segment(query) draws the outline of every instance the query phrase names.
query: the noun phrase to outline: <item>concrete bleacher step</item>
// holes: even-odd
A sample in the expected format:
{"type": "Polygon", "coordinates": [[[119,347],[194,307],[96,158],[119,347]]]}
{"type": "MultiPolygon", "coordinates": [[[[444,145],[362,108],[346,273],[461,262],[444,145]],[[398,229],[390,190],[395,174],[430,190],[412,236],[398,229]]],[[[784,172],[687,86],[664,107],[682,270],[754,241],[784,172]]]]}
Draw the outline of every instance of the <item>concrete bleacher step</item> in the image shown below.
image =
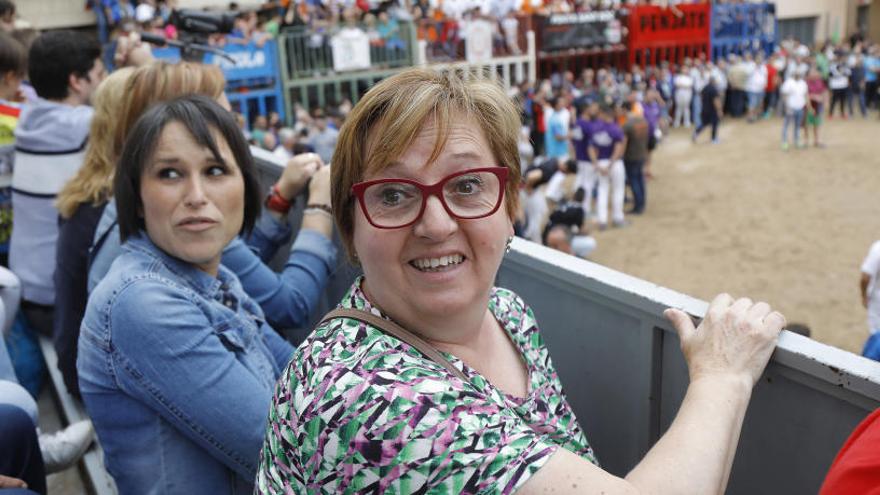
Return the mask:
{"type": "MultiPolygon", "coordinates": [[[[50,384],[64,426],[89,418],[82,404],[69,393],[60,372],[57,367],[57,356],[51,339],[40,336],[40,346],[47,365],[50,384]]],[[[84,481],[90,493],[97,495],[116,495],[118,491],[112,478],[106,470],[103,461],[104,455],[100,445],[96,440],[93,445],[79,462],[84,481]]]]}

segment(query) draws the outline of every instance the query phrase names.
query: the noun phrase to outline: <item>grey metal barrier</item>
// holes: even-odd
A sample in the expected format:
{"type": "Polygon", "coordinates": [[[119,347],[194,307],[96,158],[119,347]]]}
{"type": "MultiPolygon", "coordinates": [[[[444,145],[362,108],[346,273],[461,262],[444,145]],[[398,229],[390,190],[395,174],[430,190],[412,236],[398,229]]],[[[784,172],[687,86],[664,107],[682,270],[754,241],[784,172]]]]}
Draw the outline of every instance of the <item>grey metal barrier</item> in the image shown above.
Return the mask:
{"type": "MultiPolygon", "coordinates": [[[[572,406],[604,468],[623,477],[637,463],[671,423],[684,397],[689,378],[674,330],[661,314],[667,307],[677,307],[696,317],[704,315],[708,303],[617,271],[517,238],[500,269],[498,284],[518,292],[533,309],[572,406]]],[[[751,397],[727,492],[731,494],[816,494],[835,455],[856,424],[880,404],[880,364],[785,330],[765,372],[751,397]]]]}

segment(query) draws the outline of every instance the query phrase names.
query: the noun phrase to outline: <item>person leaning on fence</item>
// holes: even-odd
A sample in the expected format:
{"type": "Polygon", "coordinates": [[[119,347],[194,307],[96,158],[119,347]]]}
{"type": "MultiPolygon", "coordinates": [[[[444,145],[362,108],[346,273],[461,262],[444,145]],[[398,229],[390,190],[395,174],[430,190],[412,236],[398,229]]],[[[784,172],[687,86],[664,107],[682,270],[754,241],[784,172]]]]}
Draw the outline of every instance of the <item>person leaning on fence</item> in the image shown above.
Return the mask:
{"type": "Polygon", "coordinates": [[[623,480],[602,470],[567,400],[531,309],[518,295],[492,286],[513,232],[520,177],[517,155],[518,111],[497,83],[413,68],[381,81],[362,98],[342,128],[333,171],[333,212],[345,248],[364,270],[338,306],[344,311],[329,314],[299,348],[277,384],[257,479],[259,493],[421,492],[454,493],[578,493],[713,493],[724,491],[751,390],[768,361],[785,318],[766,304],[719,295],[697,330],[684,312],[670,308],[666,313],[678,332],[692,379],[677,418],[647,456],[623,480]]]}

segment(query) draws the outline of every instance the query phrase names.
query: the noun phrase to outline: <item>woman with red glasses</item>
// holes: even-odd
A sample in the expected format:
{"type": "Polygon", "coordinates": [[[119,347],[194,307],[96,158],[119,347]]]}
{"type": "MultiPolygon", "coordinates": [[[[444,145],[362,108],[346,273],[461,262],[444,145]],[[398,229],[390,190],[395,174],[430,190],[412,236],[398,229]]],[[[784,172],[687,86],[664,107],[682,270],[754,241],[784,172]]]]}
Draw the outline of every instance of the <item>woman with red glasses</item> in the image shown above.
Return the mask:
{"type": "Polygon", "coordinates": [[[719,295],[699,329],[679,310],[667,310],[680,335],[693,380],[677,420],[642,462],[623,480],[602,470],[565,396],[531,310],[515,293],[492,285],[511,238],[521,176],[517,149],[520,115],[501,87],[492,82],[413,68],[376,84],[355,107],[342,128],[333,160],[332,208],[346,252],[364,269],[336,310],[327,316],[298,349],[276,388],[256,484],[261,493],[542,493],[549,490],[559,493],[723,493],[751,389],[768,360],[785,318],[765,304],[719,295]]]}

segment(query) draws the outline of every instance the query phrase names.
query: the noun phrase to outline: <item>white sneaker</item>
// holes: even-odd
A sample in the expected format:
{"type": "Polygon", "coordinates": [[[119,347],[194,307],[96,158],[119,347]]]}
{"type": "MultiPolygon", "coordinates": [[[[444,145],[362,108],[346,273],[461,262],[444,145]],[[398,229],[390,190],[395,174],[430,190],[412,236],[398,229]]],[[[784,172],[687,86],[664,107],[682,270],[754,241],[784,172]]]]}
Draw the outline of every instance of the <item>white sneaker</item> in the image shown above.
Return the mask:
{"type": "Polygon", "coordinates": [[[90,420],[85,420],[73,424],[52,434],[40,434],[39,443],[47,474],[58,472],[66,469],[77,463],[88,449],[94,437],[94,430],[90,420]]]}

